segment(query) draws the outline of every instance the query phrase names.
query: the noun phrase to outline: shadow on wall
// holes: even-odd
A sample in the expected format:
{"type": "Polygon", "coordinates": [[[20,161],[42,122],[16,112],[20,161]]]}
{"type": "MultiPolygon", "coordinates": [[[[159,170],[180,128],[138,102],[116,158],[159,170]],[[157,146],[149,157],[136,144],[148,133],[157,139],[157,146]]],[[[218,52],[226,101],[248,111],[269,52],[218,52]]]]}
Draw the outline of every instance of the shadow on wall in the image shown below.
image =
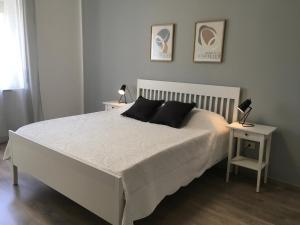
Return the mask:
{"type": "Polygon", "coordinates": [[[3,94],[1,90],[0,93],[0,143],[2,143],[6,141],[7,141],[7,129],[4,116],[4,109],[3,98],[3,94]]]}
{"type": "Polygon", "coordinates": [[[28,124],[31,120],[29,110],[26,103],[28,102],[28,94],[26,89],[20,89],[16,90],[6,90],[0,93],[0,142],[6,141],[8,134],[8,130],[16,130],[23,125],[28,124]]]}
{"type": "Polygon", "coordinates": [[[271,156],[270,163],[276,165],[280,165],[275,167],[271,165],[270,176],[272,178],[273,178],[272,174],[276,174],[276,178],[274,177],[275,180],[277,180],[285,182],[286,179],[292,179],[286,174],[290,174],[297,173],[295,174],[299,179],[294,182],[294,184],[300,187],[300,166],[297,162],[297,160],[299,160],[295,154],[294,156],[292,151],[290,151],[290,150],[294,144],[288,142],[286,137],[289,137],[288,140],[294,140],[295,142],[300,138],[296,136],[294,132],[290,132],[289,130],[280,129],[274,133],[274,138],[272,138],[272,151],[271,156]],[[288,166],[281,163],[284,162],[290,162],[288,166]],[[285,173],[288,169],[289,173],[285,173]],[[278,157],[271,157],[275,155],[278,157]]]}
{"type": "Polygon", "coordinates": [[[297,105],[289,104],[286,102],[282,103],[279,103],[273,111],[269,109],[269,114],[267,114],[270,120],[267,120],[267,117],[260,117],[256,119],[257,123],[274,125],[278,128],[273,135],[272,139],[272,143],[270,163],[270,171],[269,176],[274,179],[279,181],[286,182],[292,179],[293,184],[300,187],[300,165],[299,161],[300,155],[300,149],[298,146],[300,134],[299,125],[300,125],[299,120],[294,121],[290,118],[295,118],[294,112],[297,112],[297,105]]]}

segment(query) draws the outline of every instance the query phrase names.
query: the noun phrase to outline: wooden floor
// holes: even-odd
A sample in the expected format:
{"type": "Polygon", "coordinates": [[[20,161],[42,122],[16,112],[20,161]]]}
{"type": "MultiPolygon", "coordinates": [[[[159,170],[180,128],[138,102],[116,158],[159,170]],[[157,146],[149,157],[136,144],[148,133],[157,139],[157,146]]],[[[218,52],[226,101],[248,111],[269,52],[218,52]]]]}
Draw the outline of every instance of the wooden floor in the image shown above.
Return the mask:
{"type": "MultiPolygon", "coordinates": [[[[219,172],[214,170],[209,171],[200,178],[191,183],[188,187],[183,188],[174,195],[166,198],[158,207],[151,216],[145,219],[135,222],[135,225],[244,225],[268,225],[272,224],[285,225],[300,225],[300,193],[299,189],[284,185],[272,183],[263,186],[260,193],[255,193],[255,179],[249,178],[242,178],[243,176],[233,177],[229,185],[224,182],[225,171],[219,172]]],[[[109,225],[107,223],[57,192],[48,187],[37,180],[27,175],[20,173],[19,182],[19,186],[12,186],[11,183],[8,162],[0,161],[0,225],[109,225]]],[[[4,150],[4,146],[0,144],[0,158],[2,159],[4,150]]]]}

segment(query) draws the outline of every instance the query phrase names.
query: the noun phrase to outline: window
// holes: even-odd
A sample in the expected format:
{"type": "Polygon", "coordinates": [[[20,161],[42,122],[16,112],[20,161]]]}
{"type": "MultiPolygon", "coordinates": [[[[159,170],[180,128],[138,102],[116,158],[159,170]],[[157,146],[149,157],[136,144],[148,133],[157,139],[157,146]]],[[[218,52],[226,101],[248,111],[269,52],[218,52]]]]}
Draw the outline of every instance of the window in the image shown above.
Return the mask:
{"type": "Polygon", "coordinates": [[[25,58],[24,35],[24,28],[22,6],[22,0],[0,0],[0,90],[13,89],[17,89],[24,88],[25,80],[25,73],[26,69],[25,64],[25,58]]]}

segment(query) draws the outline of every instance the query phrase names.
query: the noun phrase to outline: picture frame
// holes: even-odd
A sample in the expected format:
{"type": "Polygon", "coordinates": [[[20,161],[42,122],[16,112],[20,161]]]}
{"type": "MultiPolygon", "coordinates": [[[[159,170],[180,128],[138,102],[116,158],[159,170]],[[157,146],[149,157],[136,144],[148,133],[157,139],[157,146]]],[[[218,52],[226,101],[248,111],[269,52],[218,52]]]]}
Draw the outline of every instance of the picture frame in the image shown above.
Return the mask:
{"type": "Polygon", "coordinates": [[[173,61],[174,36],[175,30],[175,24],[173,23],[169,23],[171,24],[162,24],[152,25],[151,28],[151,33],[150,54],[150,60],[153,61],[165,62],[169,62],[173,61]]]}
{"type": "Polygon", "coordinates": [[[193,58],[194,63],[201,63],[205,62],[210,63],[221,63],[223,60],[223,54],[224,40],[225,32],[226,20],[213,20],[209,21],[200,21],[195,23],[194,47],[193,58]]]}

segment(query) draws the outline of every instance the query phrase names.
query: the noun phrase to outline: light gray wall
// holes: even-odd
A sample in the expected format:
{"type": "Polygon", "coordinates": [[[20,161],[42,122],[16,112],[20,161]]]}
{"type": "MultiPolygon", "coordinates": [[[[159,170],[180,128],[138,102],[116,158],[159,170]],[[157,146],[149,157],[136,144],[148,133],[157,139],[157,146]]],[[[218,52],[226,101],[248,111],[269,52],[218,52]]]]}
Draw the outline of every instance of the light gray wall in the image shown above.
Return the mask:
{"type": "Polygon", "coordinates": [[[83,0],[84,75],[85,79],[85,108],[87,112],[95,111],[102,108],[100,101],[118,99],[117,91],[121,83],[126,83],[134,90],[137,78],[221,85],[242,87],[242,99],[252,97],[254,110],[249,118],[255,122],[273,125],[279,128],[273,138],[270,176],[276,179],[294,184],[300,185],[300,149],[299,145],[300,133],[299,105],[300,89],[300,0],[251,0],[155,0],[109,0],[83,0]],[[200,20],[217,19],[215,18],[227,19],[224,59],[223,64],[196,64],[192,62],[193,47],[194,23],[200,20]],[[176,23],[175,50],[174,62],[166,63],[150,62],[149,58],[150,40],[150,26],[155,23],[176,23]]]}

